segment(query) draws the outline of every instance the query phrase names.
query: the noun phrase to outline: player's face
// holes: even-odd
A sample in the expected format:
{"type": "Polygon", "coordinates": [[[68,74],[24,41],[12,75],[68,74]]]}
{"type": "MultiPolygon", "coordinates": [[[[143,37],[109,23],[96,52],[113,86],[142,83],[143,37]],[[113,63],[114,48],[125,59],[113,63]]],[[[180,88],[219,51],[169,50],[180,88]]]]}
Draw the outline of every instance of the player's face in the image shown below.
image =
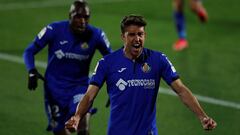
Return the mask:
{"type": "Polygon", "coordinates": [[[124,33],[122,33],[122,38],[124,42],[124,50],[128,58],[129,57],[133,59],[136,59],[141,53],[143,49],[146,34],[143,26],[131,25],[126,28],[124,33]]]}
{"type": "Polygon", "coordinates": [[[90,13],[89,8],[87,7],[81,7],[73,6],[72,9],[73,7],[72,13],[71,11],[69,15],[70,21],[70,26],[72,30],[75,34],[80,34],[85,31],[87,25],[89,21],[90,13]]]}

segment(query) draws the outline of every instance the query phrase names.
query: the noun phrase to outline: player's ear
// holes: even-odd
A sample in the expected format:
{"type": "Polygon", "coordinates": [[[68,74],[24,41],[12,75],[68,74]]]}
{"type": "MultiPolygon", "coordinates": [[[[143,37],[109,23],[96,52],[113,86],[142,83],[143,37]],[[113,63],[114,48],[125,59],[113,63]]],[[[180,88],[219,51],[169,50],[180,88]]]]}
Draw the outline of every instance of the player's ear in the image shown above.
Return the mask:
{"type": "Polygon", "coordinates": [[[121,38],[124,42],[124,37],[125,39],[124,34],[124,33],[121,33],[121,38]]]}

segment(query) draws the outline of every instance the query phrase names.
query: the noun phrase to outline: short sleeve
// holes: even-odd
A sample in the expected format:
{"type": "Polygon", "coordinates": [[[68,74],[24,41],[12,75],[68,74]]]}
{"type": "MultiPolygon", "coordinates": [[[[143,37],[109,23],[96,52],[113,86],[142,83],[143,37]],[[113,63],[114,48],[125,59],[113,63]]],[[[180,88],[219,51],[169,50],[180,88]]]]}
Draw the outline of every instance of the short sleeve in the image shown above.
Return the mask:
{"type": "Polygon", "coordinates": [[[46,45],[50,43],[50,42],[53,38],[53,27],[49,25],[45,27],[38,33],[38,34],[35,38],[33,42],[31,42],[27,48],[25,50],[23,55],[24,61],[26,65],[28,71],[29,70],[35,68],[34,55],[36,54],[43,49],[46,45]]]}
{"type": "Polygon", "coordinates": [[[103,84],[106,79],[107,71],[107,67],[106,62],[104,58],[101,58],[98,62],[96,66],[93,74],[90,80],[90,84],[98,86],[100,88],[101,88],[103,84]]]}
{"type": "Polygon", "coordinates": [[[39,45],[40,48],[42,48],[48,44],[53,40],[54,34],[54,30],[53,26],[49,25],[45,27],[38,33],[39,34],[35,37],[34,42],[35,44],[39,45]]]}
{"type": "Polygon", "coordinates": [[[104,32],[100,30],[99,38],[98,43],[98,47],[97,47],[102,55],[104,56],[112,52],[112,51],[109,40],[108,39],[105,33],[106,32],[104,32]]]}
{"type": "Polygon", "coordinates": [[[169,60],[165,54],[162,54],[161,59],[163,65],[162,70],[162,76],[165,81],[168,85],[171,85],[172,82],[179,78],[179,76],[176,71],[175,67],[173,65],[169,60]]]}

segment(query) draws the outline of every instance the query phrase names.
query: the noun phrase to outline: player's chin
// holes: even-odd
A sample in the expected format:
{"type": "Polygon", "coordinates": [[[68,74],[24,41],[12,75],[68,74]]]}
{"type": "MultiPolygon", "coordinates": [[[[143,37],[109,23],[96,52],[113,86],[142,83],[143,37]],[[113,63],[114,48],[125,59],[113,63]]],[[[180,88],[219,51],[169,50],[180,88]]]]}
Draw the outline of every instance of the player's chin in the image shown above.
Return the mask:
{"type": "Polygon", "coordinates": [[[143,48],[142,46],[137,47],[139,48],[132,47],[132,51],[135,55],[136,54],[142,53],[141,52],[143,48]]]}
{"type": "Polygon", "coordinates": [[[133,50],[131,53],[133,57],[137,58],[140,54],[141,52],[141,50],[133,50]]]}
{"type": "Polygon", "coordinates": [[[85,30],[85,28],[74,28],[74,30],[73,30],[75,34],[82,34],[85,30]]]}

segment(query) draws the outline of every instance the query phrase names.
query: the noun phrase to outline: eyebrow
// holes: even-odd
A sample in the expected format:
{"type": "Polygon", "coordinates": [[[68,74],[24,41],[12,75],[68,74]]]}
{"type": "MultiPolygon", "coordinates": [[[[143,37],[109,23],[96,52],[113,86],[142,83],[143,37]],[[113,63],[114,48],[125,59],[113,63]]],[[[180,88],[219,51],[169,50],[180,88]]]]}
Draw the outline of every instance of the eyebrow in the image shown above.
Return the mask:
{"type": "Polygon", "coordinates": [[[145,32],[135,32],[137,33],[133,32],[126,32],[127,35],[144,35],[145,32]]]}

